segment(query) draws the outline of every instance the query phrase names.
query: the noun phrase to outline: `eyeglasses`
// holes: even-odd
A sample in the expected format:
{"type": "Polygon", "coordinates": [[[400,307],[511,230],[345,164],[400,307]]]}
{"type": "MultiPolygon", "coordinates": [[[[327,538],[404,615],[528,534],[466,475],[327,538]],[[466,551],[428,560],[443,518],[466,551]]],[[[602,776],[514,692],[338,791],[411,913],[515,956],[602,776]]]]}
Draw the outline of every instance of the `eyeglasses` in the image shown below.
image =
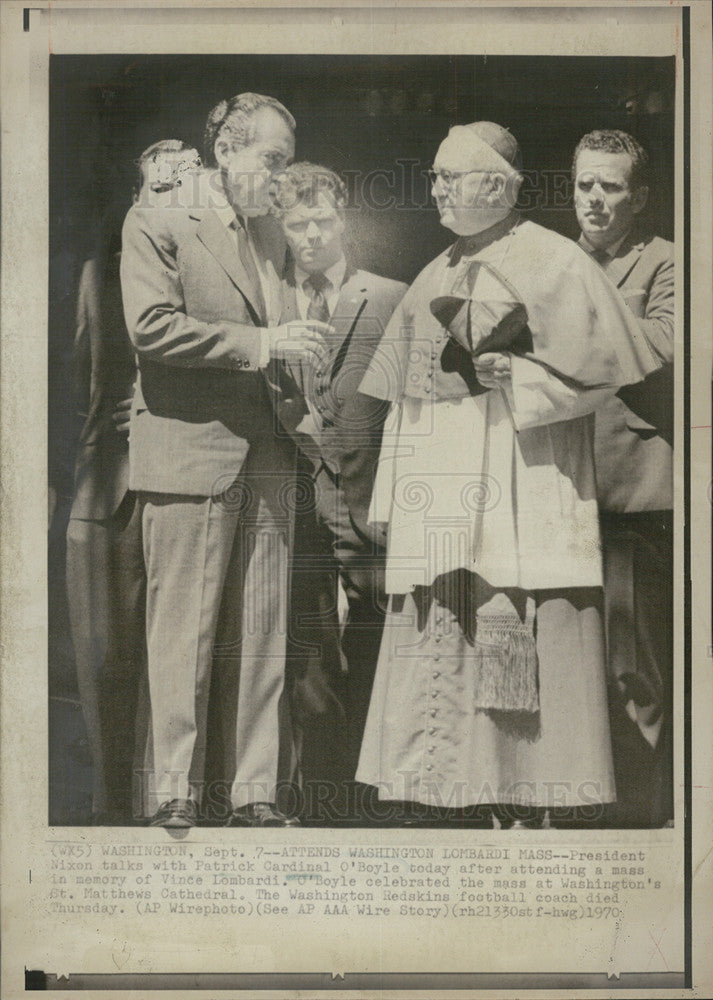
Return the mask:
{"type": "Polygon", "coordinates": [[[443,170],[429,169],[427,173],[431,184],[434,185],[439,180],[448,188],[460,182],[462,178],[470,174],[477,173],[488,173],[489,171],[476,169],[458,172],[443,170]]]}

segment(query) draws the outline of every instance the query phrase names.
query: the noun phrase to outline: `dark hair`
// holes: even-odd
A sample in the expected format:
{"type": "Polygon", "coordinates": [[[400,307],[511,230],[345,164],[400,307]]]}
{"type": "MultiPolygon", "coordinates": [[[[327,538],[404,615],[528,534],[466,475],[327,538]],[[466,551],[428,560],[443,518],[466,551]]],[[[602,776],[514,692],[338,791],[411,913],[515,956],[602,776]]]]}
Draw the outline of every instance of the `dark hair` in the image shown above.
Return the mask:
{"type": "MultiPolygon", "coordinates": [[[[172,139],[164,139],[156,142],[146,148],[134,162],[137,170],[133,193],[136,200],[139,196],[147,180],[147,165],[158,160],[162,154],[173,154],[191,150],[195,148],[182,140],[172,139]]],[[[195,166],[201,167],[200,158],[197,154],[195,166]]],[[[168,182],[167,187],[171,187],[172,183],[168,182]]]]}
{"type": "Polygon", "coordinates": [[[589,150],[613,153],[624,153],[630,156],[632,162],[631,175],[631,187],[636,189],[647,184],[648,178],[649,156],[638,141],[626,132],[619,130],[595,130],[585,135],[579,142],[574,152],[572,164],[572,177],[576,180],[576,164],[579,154],[584,150],[589,150]]]}
{"type": "Polygon", "coordinates": [[[299,204],[303,204],[312,207],[316,205],[320,192],[329,194],[338,210],[343,210],[347,202],[347,190],[345,185],[336,173],[326,167],[308,162],[300,162],[291,165],[275,177],[273,192],[273,210],[276,215],[282,216],[299,204]]]}
{"type": "Polygon", "coordinates": [[[252,93],[244,93],[222,101],[214,107],[208,116],[205,127],[203,144],[204,154],[204,161],[208,167],[216,167],[215,144],[220,135],[228,135],[236,147],[242,148],[251,144],[256,128],[253,120],[255,113],[262,108],[271,108],[281,116],[293,133],[296,127],[295,119],[285,107],[274,98],[252,93]]]}

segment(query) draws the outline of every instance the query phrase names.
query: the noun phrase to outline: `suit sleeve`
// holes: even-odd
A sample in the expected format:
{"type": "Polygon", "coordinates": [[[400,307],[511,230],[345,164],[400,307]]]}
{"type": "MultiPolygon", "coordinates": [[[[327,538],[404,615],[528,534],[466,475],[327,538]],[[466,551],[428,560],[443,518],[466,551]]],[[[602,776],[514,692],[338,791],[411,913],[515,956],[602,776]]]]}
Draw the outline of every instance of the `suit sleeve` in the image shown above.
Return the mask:
{"type": "Polygon", "coordinates": [[[140,356],[165,365],[181,367],[257,370],[262,359],[261,345],[264,340],[260,329],[250,325],[231,322],[208,323],[187,315],[177,260],[177,248],[166,218],[166,210],[155,208],[142,209],[135,207],[128,212],[122,234],[121,284],[126,323],[133,345],[140,356]]]}
{"type": "Polygon", "coordinates": [[[628,290],[625,286],[621,290],[627,303],[637,317],[639,326],[651,350],[662,361],[662,367],[641,383],[623,388],[618,394],[632,413],[658,431],[659,435],[673,445],[673,401],[674,395],[673,372],[674,316],[674,263],[670,252],[654,271],[644,303],[637,294],[627,295],[628,290]]]}
{"type": "Polygon", "coordinates": [[[385,545],[386,537],[384,527],[370,523],[368,517],[381,446],[384,423],[391,404],[387,401],[357,392],[345,404],[340,423],[340,435],[338,449],[338,462],[340,473],[340,484],[348,509],[353,529],[361,539],[378,548],[385,545]]]}
{"type": "Polygon", "coordinates": [[[673,363],[674,313],[674,296],[675,270],[673,258],[669,257],[657,268],[650,287],[644,315],[638,322],[652,350],[662,363],[673,363]]]}

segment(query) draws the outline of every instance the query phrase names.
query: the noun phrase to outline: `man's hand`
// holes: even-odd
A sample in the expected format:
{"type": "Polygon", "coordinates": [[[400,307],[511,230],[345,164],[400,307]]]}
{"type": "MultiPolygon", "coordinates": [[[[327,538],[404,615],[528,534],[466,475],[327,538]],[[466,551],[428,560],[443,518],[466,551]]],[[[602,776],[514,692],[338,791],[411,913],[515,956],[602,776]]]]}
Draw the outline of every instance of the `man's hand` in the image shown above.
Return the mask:
{"type": "Polygon", "coordinates": [[[270,357],[295,362],[306,361],[319,370],[327,355],[328,351],[324,335],[333,332],[328,323],[313,320],[295,321],[267,330],[270,336],[270,357]]]}
{"type": "Polygon", "coordinates": [[[511,376],[511,363],[509,354],[499,353],[486,353],[474,359],[474,366],[479,383],[489,389],[501,387],[511,376]]]}
{"type": "Polygon", "coordinates": [[[130,418],[133,396],[119,402],[116,407],[112,415],[112,419],[114,423],[116,431],[121,434],[128,435],[130,428],[130,418]]]}

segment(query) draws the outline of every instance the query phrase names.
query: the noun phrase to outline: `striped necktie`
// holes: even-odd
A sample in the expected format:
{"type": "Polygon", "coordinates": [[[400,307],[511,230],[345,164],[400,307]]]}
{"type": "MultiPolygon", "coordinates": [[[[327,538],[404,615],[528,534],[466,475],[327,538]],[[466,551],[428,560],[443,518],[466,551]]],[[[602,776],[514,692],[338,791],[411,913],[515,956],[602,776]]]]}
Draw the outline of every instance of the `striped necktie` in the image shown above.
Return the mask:
{"type": "Polygon", "coordinates": [[[303,288],[310,300],[307,313],[307,319],[320,321],[325,323],[329,321],[330,314],[325,292],[332,286],[330,281],[323,273],[317,272],[308,277],[303,283],[303,288]]]}

